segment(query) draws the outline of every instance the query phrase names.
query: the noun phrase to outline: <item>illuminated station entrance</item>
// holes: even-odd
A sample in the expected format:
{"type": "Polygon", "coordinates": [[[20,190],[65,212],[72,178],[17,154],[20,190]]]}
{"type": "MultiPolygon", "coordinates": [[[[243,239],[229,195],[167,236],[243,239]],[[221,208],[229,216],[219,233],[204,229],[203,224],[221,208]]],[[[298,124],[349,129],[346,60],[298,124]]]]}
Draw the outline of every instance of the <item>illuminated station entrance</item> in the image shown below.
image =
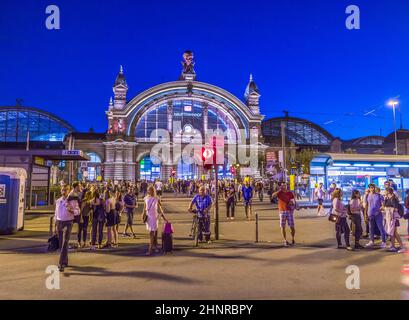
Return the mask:
{"type": "MultiPolygon", "coordinates": [[[[108,129],[106,139],[103,143],[105,148],[104,179],[133,181],[143,179],[152,181],[156,179],[166,180],[172,176],[182,179],[193,179],[201,178],[204,172],[202,166],[177,157],[172,163],[149,158],[152,148],[159,143],[170,146],[172,157],[175,151],[174,146],[176,141],[184,146],[191,143],[204,144],[208,133],[224,135],[225,155],[232,148],[250,145],[250,133],[260,132],[261,121],[264,117],[260,114],[259,99],[260,95],[257,86],[251,76],[246,89],[243,101],[226,91],[213,85],[197,81],[194,69],[193,52],[186,51],[183,57],[183,69],[178,81],[164,83],[151,88],[139,94],[131,100],[127,99],[128,85],[122,67],[117,77],[113,89],[115,98],[110,101],[107,113],[108,123],[108,129]]],[[[219,169],[219,177],[231,177],[230,166],[238,162],[235,155],[227,157],[224,164],[219,169]]]]}

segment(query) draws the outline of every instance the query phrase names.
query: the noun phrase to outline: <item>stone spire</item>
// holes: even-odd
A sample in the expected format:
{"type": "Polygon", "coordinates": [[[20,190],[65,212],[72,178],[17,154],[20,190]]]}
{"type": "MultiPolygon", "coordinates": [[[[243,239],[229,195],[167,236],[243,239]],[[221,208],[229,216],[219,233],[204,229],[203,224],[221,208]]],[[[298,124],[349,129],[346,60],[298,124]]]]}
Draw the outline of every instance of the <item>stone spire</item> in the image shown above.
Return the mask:
{"type": "Polygon", "coordinates": [[[250,74],[249,82],[246,88],[244,96],[246,104],[254,114],[260,114],[259,102],[260,94],[259,90],[253,78],[253,74],[250,74]]]}
{"type": "Polygon", "coordinates": [[[126,96],[128,89],[125,76],[124,74],[122,65],[121,64],[120,69],[120,70],[117,76],[113,87],[114,97],[114,109],[124,109],[124,108],[126,104],[126,96]]]}

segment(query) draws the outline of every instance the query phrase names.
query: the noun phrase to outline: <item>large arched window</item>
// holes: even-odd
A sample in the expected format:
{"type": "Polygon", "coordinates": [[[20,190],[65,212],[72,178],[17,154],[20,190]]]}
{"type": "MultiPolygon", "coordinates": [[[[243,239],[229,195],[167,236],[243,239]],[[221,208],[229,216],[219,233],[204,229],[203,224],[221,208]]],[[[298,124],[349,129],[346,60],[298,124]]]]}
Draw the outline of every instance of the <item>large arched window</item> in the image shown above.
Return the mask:
{"type": "MultiPolygon", "coordinates": [[[[215,106],[209,105],[204,106],[200,101],[186,99],[182,100],[174,100],[172,104],[172,126],[178,126],[173,128],[177,135],[182,133],[185,137],[190,135],[194,136],[198,132],[204,139],[205,135],[205,125],[207,130],[217,132],[220,134],[225,134],[225,138],[227,142],[235,143],[237,138],[236,127],[225,111],[221,110],[215,106]]],[[[150,141],[151,137],[154,141],[158,136],[152,135],[155,129],[168,129],[168,116],[167,112],[168,108],[167,104],[157,107],[152,108],[143,115],[137,124],[135,132],[137,139],[144,141],[150,141]]]]}

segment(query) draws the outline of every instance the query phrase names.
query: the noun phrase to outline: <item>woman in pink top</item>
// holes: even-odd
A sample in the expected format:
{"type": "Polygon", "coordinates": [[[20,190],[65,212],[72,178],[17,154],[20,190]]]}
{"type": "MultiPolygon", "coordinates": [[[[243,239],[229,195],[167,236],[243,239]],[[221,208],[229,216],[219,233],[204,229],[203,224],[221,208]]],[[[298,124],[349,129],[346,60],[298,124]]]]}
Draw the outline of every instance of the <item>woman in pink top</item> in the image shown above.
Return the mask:
{"type": "Polygon", "coordinates": [[[338,247],[338,249],[344,248],[341,241],[341,234],[344,233],[344,237],[346,245],[346,250],[353,250],[351,246],[349,241],[350,229],[347,223],[347,212],[346,208],[342,202],[341,197],[342,199],[342,191],[340,188],[336,188],[332,195],[332,213],[339,216],[339,221],[335,224],[336,236],[338,247]]]}
{"type": "Polygon", "coordinates": [[[353,233],[355,238],[355,242],[354,249],[364,248],[360,245],[360,243],[359,242],[363,232],[362,225],[362,220],[361,215],[363,211],[363,202],[362,202],[360,193],[358,190],[354,190],[352,193],[351,199],[349,203],[349,214],[352,224],[351,223],[352,233],[353,233]]]}

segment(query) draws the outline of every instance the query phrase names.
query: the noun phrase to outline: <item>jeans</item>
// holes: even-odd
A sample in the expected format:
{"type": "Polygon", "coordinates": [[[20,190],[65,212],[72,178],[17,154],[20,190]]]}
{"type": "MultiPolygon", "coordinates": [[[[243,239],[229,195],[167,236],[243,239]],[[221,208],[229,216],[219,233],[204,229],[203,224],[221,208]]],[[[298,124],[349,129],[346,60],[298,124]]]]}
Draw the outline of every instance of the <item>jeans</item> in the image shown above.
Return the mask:
{"type": "Polygon", "coordinates": [[[251,208],[252,206],[251,199],[244,199],[244,205],[246,217],[247,217],[248,219],[251,214],[251,208]]]}
{"type": "Polygon", "coordinates": [[[78,230],[77,239],[80,244],[82,238],[84,243],[85,243],[87,239],[88,229],[89,222],[89,218],[88,216],[84,216],[83,219],[84,220],[83,222],[78,224],[78,230]]]}
{"type": "Polygon", "coordinates": [[[355,239],[355,243],[358,243],[362,235],[363,230],[362,227],[361,215],[359,214],[352,214],[351,216],[352,226],[352,230],[354,234],[355,239]]]}
{"type": "Polygon", "coordinates": [[[98,231],[98,244],[101,245],[102,243],[103,237],[103,233],[105,221],[100,221],[97,219],[93,219],[92,222],[92,240],[91,245],[95,246],[96,242],[97,234],[98,231]]]}
{"type": "Polygon", "coordinates": [[[234,198],[232,198],[226,201],[226,213],[227,217],[234,217],[235,215],[235,202],[234,198]]]}
{"type": "Polygon", "coordinates": [[[263,191],[261,190],[260,191],[259,189],[258,194],[259,199],[262,203],[263,199],[263,191]]]}
{"type": "Polygon", "coordinates": [[[338,223],[335,224],[336,233],[336,237],[338,246],[340,246],[342,244],[341,239],[341,234],[344,233],[344,238],[346,246],[349,246],[350,244],[349,238],[350,234],[350,229],[348,225],[346,217],[342,218],[340,218],[338,223]]]}
{"type": "Polygon", "coordinates": [[[206,241],[209,241],[211,233],[210,232],[210,217],[211,216],[207,215],[203,217],[200,217],[198,220],[198,240],[201,241],[202,241],[203,237],[203,233],[205,236],[206,241]]]}
{"type": "Polygon", "coordinates": [[[69,242],[73,225],[73,221],[61,221],[57,220],[56,223],[59,242],[60,250],[61,250],[60,254],[59,265],[64,265],[68,266],[68,250],[69,242]]]}
{"type": "Polygon", "coordinates": [[[377,226],[381,234],[382,242],[386,242],[386,233],[384,229],[383,222],[383,215],[379,213],[378,215],[372,216],[369,217],[370,233],[370,240],[373,241],[374,241],[375,231],[375,227],[377,226]]]}

